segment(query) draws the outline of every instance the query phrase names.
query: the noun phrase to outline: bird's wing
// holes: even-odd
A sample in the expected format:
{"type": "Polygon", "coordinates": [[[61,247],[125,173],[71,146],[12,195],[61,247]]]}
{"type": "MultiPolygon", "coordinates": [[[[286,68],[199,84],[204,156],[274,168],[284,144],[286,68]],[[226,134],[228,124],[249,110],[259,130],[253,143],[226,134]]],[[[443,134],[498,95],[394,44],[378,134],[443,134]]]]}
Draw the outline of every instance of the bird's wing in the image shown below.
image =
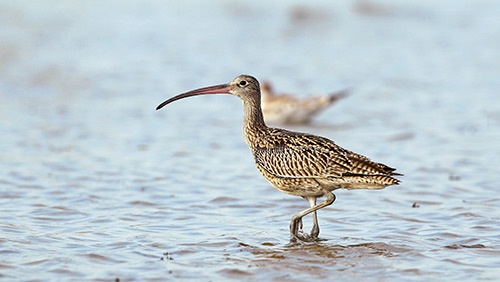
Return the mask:
{"type": "Polygon", "coordinates": [[[384,164],[375,162],[364,156],[353,152],[349,152],[349,158],[353,164],[353,165],[349,173],[355,175],[379,175],[394,176],[401,175],[403,174],[396,173],[394,168],[388,166],[384,164]]]}
{"type": "Polygon", "coordinates": [[[288,178],[316,178],[341,177],[343,173],[351,171],[352,164],[347,155],[348,152],[326,138],[319,138],[315,136],[302,135],[298,138],[288,138],[283,142],[277,142],[268,146],[254,149],[254,157],[257,164],[259,166],[268,173],[277,177],[288,178]]]}

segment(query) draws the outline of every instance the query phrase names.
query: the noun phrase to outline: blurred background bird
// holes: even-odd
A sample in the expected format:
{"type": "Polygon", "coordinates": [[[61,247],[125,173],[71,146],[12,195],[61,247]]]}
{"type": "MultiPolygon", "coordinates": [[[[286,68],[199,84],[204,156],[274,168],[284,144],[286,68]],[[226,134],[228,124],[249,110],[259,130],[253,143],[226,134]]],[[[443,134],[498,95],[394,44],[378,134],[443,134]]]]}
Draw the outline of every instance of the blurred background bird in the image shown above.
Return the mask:
{"type": "Polygon", "coordinates": [[[311,122],[312,118],[324,110],[337,101],[348,96],[348,90],[346,89],[338,91],[325,95],[305,97],[299,97],[288,94],[276,93],[270,83],[265,81],[261,84],[262,106],[261,104],[265,120],[268,123],[281,124],[306,124],[311,122]]]}

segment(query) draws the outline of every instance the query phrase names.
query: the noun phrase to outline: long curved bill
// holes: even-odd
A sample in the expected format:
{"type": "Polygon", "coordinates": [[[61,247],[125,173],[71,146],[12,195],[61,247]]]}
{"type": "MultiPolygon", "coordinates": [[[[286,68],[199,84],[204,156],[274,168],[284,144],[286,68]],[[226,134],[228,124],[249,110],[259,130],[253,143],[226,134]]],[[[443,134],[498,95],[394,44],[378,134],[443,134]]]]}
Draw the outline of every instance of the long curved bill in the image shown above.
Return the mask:
{"type": "Polygon", "coordinates": [[[184,93],[180,94],[169,99],[163,102],[159,105],[157,106],[156,110],[160,109],[166,105],[171,103],[177,100],[193,96],[209,94],[230,94],[229,89],[230,91],[230,85],[228,84],[223,84],[219,85],[201,88],[184,93]]]}

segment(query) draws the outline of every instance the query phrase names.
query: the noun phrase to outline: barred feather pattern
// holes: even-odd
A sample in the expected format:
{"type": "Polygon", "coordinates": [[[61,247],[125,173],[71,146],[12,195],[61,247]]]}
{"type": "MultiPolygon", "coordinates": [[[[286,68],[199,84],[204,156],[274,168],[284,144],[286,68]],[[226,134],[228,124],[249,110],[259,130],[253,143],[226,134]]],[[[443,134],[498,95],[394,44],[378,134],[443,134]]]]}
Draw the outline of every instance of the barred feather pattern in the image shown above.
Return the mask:
{"type": "Polygon", "coordinates": [[[398,184],[399,180],[393,177],[400,174],[394,173],[395,169],[383,164],[372,161],[368,158],[345,149],[339,146],[332,141],[323,137],[273,128],[266,128],[257,135],[255,130],[249,130],[254,133],[249,137],[256,146],[251,146],[257,168],[270,183],[280,191],[297,196],[321,196],[323,193],[321,188],[325,188],[330,191],[341,188],[352,189],[381,189],[391,185],[398,184]]]}

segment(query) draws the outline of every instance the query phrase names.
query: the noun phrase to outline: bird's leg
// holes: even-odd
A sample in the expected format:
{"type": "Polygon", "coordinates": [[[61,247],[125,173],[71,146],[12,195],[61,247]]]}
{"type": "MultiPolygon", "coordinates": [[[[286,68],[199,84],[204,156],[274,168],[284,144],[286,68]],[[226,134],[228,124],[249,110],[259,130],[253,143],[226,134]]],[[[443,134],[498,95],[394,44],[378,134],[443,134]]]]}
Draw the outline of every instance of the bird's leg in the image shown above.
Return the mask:
{"type": "Polygon", "coordinates": [[[291,221],[290,226],[290,233],[293,239],[300,237],[299,232],[302,234],[302,218],[297,218],[294,216],[291,221]]]}
{"type": "MultiPolygon", "coordinates": [[[[302,218],[298,218],[296,221],[292,220],[291,224],[290,225],[290,230],[292,237],[297,237],[297,236],[303,239],[306,238],[307,234],[303,233],[303,223],[302,218]],[[297,234],[295,235],[292,234],[297,234]]],[[[302,198],[306,199],[305,197],[302,198]]]]}
{"type": "MultiPolygon", "coordinates": [[[[327,190],[323,189],[323,192],[326,197],[325,201],[319,204],[313,206],[305,210],[294,215],[292,218],[290,226],[290,232],[293,239],[297,238],[301,240],[305,240],[310,239],[302,234],[299,234],[299,227],[303,217],[312,212],[316,213],[316,211],[320,209],[330,205],[334,202],[336,198],[334,194],[327,190]]],[[[314,217],[315,224],[311,232],[311,236],[316,239],[319,234],[319,226],[317,223],[317,217],[314,217]]]]}
{"type": "MultiPolygon", "coordinates": [[[[315,210],[312,215],[313,221],[313,226],[311,230],[310,236],[314,239],[318,238],[319,233],[320,231],[317,216],[317,211],[315,210]]],[[[311,204],[310,205],[311,208],[315,206],[316,204],[317,197],[306,197],[307,201],[311,204]]]]}

